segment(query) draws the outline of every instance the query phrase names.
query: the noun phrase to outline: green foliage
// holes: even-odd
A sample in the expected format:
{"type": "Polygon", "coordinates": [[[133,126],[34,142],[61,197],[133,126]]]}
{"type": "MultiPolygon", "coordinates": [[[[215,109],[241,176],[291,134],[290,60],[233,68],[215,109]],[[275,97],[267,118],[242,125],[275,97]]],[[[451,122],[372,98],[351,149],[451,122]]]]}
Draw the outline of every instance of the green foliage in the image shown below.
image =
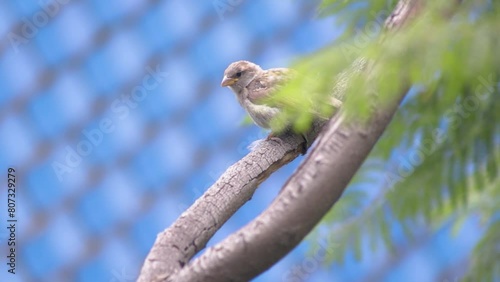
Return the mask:
{"type": "Polygon", "coordinates": [[[389,0],[373,0],[369,1],[359,0],[323,0],[318,10],[319,15],[323,17],[330,16],[334,16],[337,23],[346,28],[346,31],[343,38],[350,38],[359,32],[358,27],[363,26],[375,29],[379,26],[383,25],[384,20],[388,17],[396,4],[397,1],[389,0]]]}
{"type": "Polygon", "coordinates": [[[481,255],[474,256],[472,262],[472,269],[475,270],[471,272],[465,277],[465,281],[498,281],[498,277],[500,277],[500,264],[497,262],[500,261],[500,253],[498,250],[500,239],[500,221],[492,223],[481,242],[480,242],[476,248],[476,253],[481,255]],[[478,274],[481,274],[480,279],[478,274]]]}
{"type": "Polygon", "coordinates": [[[370,156],[369,163],[384,163],[377,166],[364,165],[351,185],[375,182],[366,180],[366,175],[384,175],[381,195],[368,200],[357,191],[354,196],[347,193],[324,220],[325,225],[334,227],[336,251],[330,261],[341,261],[346,253],[351,252],[362,257],[361,248],[365,241],[374,248],[382,245],[394,248],[391,226],[397,223],[411,238],[413,226],[430,226],[436,229],[451,221],[455,231],[460,230],[460,222],[477,213],[483,220],[485,235],[476,248],[468,276],[471,281],[491,281],[500,279],[499,258],[500,226],[497,215],[500,204],[500,58],[500,39],[498,32],[500,25],[500,4],[496,1],[456,1],[428,1],[425,9],[411,24],[391,34],[382,34],[383,21],[395,5],[397,1],[344,1],[324,0],[320,9],[322,16],[335,16],[346,30],[345,35],[334,45],[297,62],[295,66],[300,75],[277,94],[276,103],[293,100],[284,113],[283,120],[294,119],[296,130],[307,130],[309,121],[315,116],[327,117],[335,111],[327,102],[335,84],[335,78],[357,58],[362,57],[368,60],[367,71],[370,76],[358,75],[349,81],[343,111],[355,121],[370,119],[374,98],[381,101],[377,107],[383,107],[384,101],[397,97],[403,91],[410,90],[400,109],[370,156]]]}

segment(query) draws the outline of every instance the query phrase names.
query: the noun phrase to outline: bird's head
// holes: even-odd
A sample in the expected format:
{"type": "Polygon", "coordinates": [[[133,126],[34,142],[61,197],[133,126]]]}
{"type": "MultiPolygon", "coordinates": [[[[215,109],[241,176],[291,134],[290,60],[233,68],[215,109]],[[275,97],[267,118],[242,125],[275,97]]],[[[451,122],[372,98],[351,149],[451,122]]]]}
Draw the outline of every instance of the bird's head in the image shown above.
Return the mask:
{"type": "Polygon", "coordinates": [[[225,70],[223,79],[220,86],[224,87],[228,86],[236,93],[240,93],[240,91],[248,85],[262,70],[259,66],[251,62],[247,61],[238,61],[229,65],[225,70]]]}

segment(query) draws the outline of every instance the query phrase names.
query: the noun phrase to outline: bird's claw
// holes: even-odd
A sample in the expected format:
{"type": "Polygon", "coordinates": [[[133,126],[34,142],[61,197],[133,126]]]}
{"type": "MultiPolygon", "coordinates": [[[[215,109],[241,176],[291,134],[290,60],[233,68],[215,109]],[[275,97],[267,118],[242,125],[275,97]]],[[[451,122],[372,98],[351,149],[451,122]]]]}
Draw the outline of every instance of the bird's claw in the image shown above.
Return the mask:
{"type": "Polygon", "coordinates": [[[277,136],[276,136],[271,133],[271,134],[268,135],[266,139],[268,141],[274,141],[278,143],[280,145],[284,145],[283,140],[277,136]]]}
{"type": "MultiPolygon", "coordinates": [[[[304,155],[307,153],[309,145],[309,141],[306,136],[301,134],[304,140],[305,141],[301,143],[301,154],[304,155]]],[[[272,133],[268,135],[266,139],[268,141],[272,141],[277,142],[280,146],[284,145],[284,143],[282,139],[272,133]]]]}

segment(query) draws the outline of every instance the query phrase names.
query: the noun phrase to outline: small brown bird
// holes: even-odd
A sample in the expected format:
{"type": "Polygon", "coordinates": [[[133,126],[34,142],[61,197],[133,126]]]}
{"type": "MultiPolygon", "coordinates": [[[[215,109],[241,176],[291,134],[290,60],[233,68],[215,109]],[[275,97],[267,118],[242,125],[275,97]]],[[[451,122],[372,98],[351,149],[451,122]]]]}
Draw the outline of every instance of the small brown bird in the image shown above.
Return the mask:
{"type": "Polygon", "coordinates": [[[235,94],[240,104],[247,112],[255,123],[259,126],[266,129],[270,129],[270,121],[280,112],[279,108],[266,105],[262,100],[271,96],[275,91],[292,77],[291,70],[284,68],[275,68],[267,70],[263,70],[260,66],[248,61],[238,61],[229,65],[225,71],[221,86],[230,88],[235,94]]]}
{"type": "MultiPolygon", "coordinates": [[[[271,129],[271,120],[277,116],[281,110],[279,107],[266,104],[266,98],[270,97],[282,86],[292,79],[296,75],[293,70],[285,68],[275,68],[264,70],[258,65],[251,62],[242,60],[230,64],[225,71],[221,86],[230,88],[235,94],[239,102],[257,125],[265,129],[271,129]]],[[[330,104],[336,108],[340,108],[342,101],[332,97],[330,104]]],[[[272,131],[268,138],[281,143],[281,139],[274,137],[272,131]]],[[[304,134],[303,136],[306,142],[303,153],[306,152],[309,142],[304,134]]]]}

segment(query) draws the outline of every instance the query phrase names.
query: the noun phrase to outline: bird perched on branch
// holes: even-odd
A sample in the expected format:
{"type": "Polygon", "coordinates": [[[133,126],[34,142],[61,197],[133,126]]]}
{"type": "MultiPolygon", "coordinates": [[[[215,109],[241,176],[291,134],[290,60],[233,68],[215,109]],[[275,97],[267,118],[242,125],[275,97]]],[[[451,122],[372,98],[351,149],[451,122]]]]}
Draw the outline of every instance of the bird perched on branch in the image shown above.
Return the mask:
{"type": "MultiPolygon", "coordinates": [[[[296,76],[296,74],[293,70],[285,68],[275,68],[264,70],[258,65],[251,62],[242,60],[230,64],[225,71],[223,79],[221,83],[221,87],[229,87],[235,94],[240,104],[246,111],[255,123],[259,126],[265,129],[271,129],[271,121],[279,114],[282,109],[275,105],[269,105],[269,99],[277,90],[296,76]]],[[[334,98],[330,103],[337,108],[341,106],[342,102],[334,98]]],[[[278,141],[272,134],[268,138],[278,141]]]]}
{"type": "Polygon", "coordinates": [[[238,61],[229,65],[225,71],[221,86],[230,88],[235,94],[240,104],[247,112],[255,123],[259,126],[266,129],[270,129],[270,121],[280,112],[279,108],[268,105],[264,102],[265,98],[269,98],[281,86],[291,79],[292,75],[292,71],[285,68],[275,68],[267,70],[263,70],[260,66],[248,61],[238,61]]]}

